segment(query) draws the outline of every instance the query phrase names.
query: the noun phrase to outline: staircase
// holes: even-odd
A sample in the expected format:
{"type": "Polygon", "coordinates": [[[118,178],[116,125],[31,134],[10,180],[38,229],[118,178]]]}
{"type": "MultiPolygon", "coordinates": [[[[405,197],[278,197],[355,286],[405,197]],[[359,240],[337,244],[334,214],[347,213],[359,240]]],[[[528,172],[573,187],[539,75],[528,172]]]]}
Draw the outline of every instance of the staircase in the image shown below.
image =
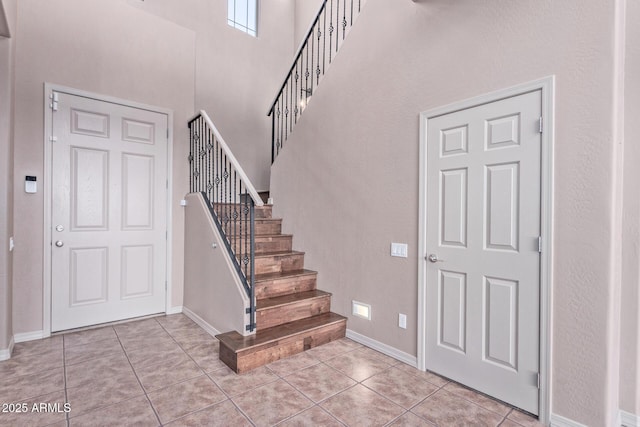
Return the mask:
{"type": "MultiPolygon", "coordinates": [[[[189,162],[190,166],[190,191],[202,193],[228,254],[228,259],[246,293],[241,309],[247,314],[243,332],[233,331],[217,335],[220,342],[220,359],[238,374],[343,337],[346,332],[346,318],[331,312],[331,294],[317,289],[317,272],[304,269],[304,253],[292,250],[293,235],[282,234],[282,220],[272,218],[272,206],[267,205],[268,194],[258,194],[206,112],[202,111],[189,122],[190,142],[189,162]]],[[[333,61],[360,12],[366,0],[324,0],[268,112],[272,122],[272,164],[305,110],[328,68],[333,61]]]]}
{"type": "Polygon", "coordinates": [[[304,269],[304,253],[292,250],[292,236],[281,233],[282,219],[272,219],[272,206],[264,205],[255,207],[255,268],[254,287],[256,302],[255,325],[256,331],[255,335],[244,336],[235,331],[224,333],[216,336],[220,342],[220,360],[237,373],[243,373],[258,367],[345,336],[346,328],[346,317],[330,312],[331,294],[316,288],[317,272],[304,269]]]}

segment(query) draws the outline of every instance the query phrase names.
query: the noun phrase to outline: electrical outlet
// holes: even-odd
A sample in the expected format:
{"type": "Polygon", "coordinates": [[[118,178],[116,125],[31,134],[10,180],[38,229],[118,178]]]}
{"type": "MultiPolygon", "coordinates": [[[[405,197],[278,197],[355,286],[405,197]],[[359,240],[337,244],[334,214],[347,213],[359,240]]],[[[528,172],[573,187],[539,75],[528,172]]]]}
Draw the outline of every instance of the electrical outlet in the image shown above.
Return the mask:
{"type": "Polygon", "coordinates": [[[407,316],[404,314],[400,313],[399,316],[399,321],[398,326],[403,329],[406,329],[407,327],[407,316]]]}

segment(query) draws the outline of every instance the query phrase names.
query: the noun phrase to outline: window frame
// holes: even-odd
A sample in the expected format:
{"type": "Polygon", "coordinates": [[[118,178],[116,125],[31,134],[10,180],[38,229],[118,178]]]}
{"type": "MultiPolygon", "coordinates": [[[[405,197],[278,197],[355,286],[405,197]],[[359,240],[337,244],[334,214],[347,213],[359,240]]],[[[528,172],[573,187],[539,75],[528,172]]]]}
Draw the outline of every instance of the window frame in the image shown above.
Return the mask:
{"type": "Polygon", "coordinates": [[[258,34],[258,13],[259,5],[258,0],[227,0],[227,24],[232,27],[241,31],[249,35],[257,38],[258,34]],[[239,9],[238,5],[240,5],[240,10],[246,11],[245,17],[237,17],[236,14],[239,9]]]}

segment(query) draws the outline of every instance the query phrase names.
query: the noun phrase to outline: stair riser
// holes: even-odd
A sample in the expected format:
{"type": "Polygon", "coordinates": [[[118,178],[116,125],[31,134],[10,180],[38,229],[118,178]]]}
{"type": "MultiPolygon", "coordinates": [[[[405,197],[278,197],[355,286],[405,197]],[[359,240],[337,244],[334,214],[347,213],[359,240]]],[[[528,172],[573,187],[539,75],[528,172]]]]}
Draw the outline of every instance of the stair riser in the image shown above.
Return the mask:
{"type": "Polygon", "coordinates": [[[257,326],[258,330],[272,327],[304,318],[313,316],[324,313],[330,312],[330,295],[297,302],[277,307],[257,311],[256,316],[257,326]]]}
{"type": "MultiPolygon", "coordinates": [[[[274,252],[283,252],[292,250],[292,236],[262,237],[256,235],[255,248],[255,254],[264,254],[274,252]]],[[[245,246],[249,251],[249,243],[245,244],[245,239],[241,239],[234,242],[234,250],[235,248],[237,254],[239,249],[244,252],[245,246]]]]}
{"type": "MultiPolygon", "coordinates": [[[[256,236],[262,236],[269,235],[269,236],[281,234],[281,221],[273,220],[266,221],[258,220],[255,223],[254,228],[256,236]]],[[[225,230],[226,234],[230,236],[239,235],[244,236],[249,234],[248,228],[244,222],[241,229],[238,223],[235,228],[230,226],[225,230]]]]}
{"type": "Polygon", "coordinates": [[[287,294],[308,291],[316,289],[317,279],[317,274],[310,274],[312,275],[307,275],[290,278],[261,281],[256,283],[256,298],[258,299],[270,298],[287,294]]]}
{"type": "Polygon", "coordinates": [[[260,274],[291,271],[303,269],[304,263],[304,254],[288,254],[284,255],[267,257],[260,257],[255,259],[255,274],[260,274]]]}
{"type": "Polygon", "coordinates": [[[274,235],[281,234],[282,230],[282,226],[281,221],[268,221],[263,222],[257,221],[255,223],[255,232],[256,236],[265,235],[274,235]]]}
{"type": "Polygon", "coordinates": [[[254,347],[249,350],[240,352],[236,354],[231,350],[222,342],[220,344],[220,359],[239,375],[261,366],[301,352],[309,349],[344,337],[346,333],[346,320],[343,321],[332,324],[307,332],[284,338],[274,343],[270,343],[264,346],[254,347]]]}
{"type": "Polygon", "coordinates": [[[256,219],[261,219],[272,218],[272,206],[270,205],[263,205],[265,206],[257,207],[255,209],[255,214],[254,214],[256,219]]]}

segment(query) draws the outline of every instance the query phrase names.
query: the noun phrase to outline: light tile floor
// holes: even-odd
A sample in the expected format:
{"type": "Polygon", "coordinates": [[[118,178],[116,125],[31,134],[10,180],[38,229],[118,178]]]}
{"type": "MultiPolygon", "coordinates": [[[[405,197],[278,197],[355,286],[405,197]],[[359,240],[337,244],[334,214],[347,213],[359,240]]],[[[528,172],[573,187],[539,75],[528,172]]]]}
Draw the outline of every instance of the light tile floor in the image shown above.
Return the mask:
{"type": "Polygon", "coordinates": [[[238,376],[218,360],[218,341],[183,314],[153,318],[60,335],[50,338],[16,345],[11,359],[0,363],[0,404],[15,404],[1,408],[11,412],[0,412],[0,426],[215,426],[378,426],[538,426],[537,420],[502,403],[472,391],[431,373],[423,372],[348,339],[339,340],[238,376]],[[40,409],[43,402],[56,411],[34,411],[40,409]],[[26,407],[27,412],[15,413],[17,407],[26,407]],[[70,404],[70,412],[64,413],[65,403],[70,404]]]}

